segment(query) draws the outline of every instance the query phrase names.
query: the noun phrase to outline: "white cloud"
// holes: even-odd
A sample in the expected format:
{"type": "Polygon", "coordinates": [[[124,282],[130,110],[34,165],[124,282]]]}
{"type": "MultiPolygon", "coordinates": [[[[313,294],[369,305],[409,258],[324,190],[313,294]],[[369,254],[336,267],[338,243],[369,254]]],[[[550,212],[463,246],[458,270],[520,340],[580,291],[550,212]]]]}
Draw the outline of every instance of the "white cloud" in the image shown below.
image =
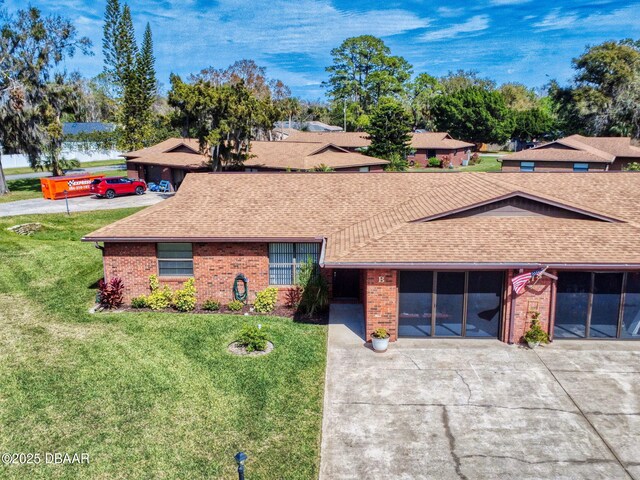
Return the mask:
{"type": "Polygon", "coordinates": [[[462,16],[465,12],[465,8],[438,7],[437,11],[438,13],[442,18],[458,17],[462,16]]]}
{"type": "Polygon", "coordinates": [[[490,0],[489,4],[496,6],[517,5],[527,3],[528,3],[532,0],[490,0]]]}
{"type": "Polygon", "coordinates": [[[640,4],[635,3],[613,11],[604,13],[594,13],[584,16],[580,16],[577,12],[573,11],[564,12],[561,8],[556,8],[552,10],[539,22],[532,25],[540,30],[561,30],[570,28],[575,29],[584,28],[590,31],[614,28],[619,29],[625,27],[632,29],[623,35],[633,37],[633,30],[638,31],[638,19],[640,15],[640,4]]]}
{"type": "Polygon", "coordinates": [[[462,23],[442,27],[438,30],[429,31],[420,36],[418,40],[425,41],[430,41],[454,38],[460,35],[477,33],[487,29],[489,26],[489,15],[477,15],[462,23]]]}
{"type": "Polygon", "coordinates": [[[555,8],[550,12],[539,22],[533,24],[534,27],[544,30],[564,29],[573,26],[579,19],[578,15],[574,13],[562,13],[561,8],[555,8]]]}

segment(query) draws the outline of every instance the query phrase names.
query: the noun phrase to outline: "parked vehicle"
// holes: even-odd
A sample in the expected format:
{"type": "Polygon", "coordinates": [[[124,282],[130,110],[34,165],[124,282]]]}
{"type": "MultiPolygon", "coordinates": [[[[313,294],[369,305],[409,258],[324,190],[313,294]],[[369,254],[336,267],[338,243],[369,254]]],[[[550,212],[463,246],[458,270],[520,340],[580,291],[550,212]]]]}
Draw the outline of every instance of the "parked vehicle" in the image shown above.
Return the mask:
{"type": "Polygon", "coordinates": [[[144,180],[133,179],[124,177],[107,177],[93,180],[90,187],[91,194],[93,194],[110,199],[111,199],[118,195],[134,194],[141,195],[146,192],[147,186],[144,180]]]}

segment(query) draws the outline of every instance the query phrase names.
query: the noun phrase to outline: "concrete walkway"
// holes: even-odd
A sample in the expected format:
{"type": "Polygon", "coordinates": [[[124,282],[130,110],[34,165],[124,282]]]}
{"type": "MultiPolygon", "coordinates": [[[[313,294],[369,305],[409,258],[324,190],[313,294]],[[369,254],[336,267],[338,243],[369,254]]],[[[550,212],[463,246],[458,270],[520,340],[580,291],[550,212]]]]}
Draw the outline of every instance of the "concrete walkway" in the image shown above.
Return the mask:
{"type": "MultiPolygon", "coordinates": [[[[143,195],[130,195],[107,199],[91,196],[68,198],[69,206],[70,213],[98,210],[116,209],[134,207],[143,207],[156,204],[173,195],[173,193],[164,193],[148,192],[143,195]]],[[[0,203],[0,217],[37,214],[66,213],[65,200],[50,200],[42,198],[3,203],[0,203]]]]}
{"type": "MultiPolygon", "coordinates": [[[[80,167],[75,169],[68,170],[64,173],[67,175],[72,175],[92,173],[114,170],[121,170],[126,169],[126,164],[123,160],[121,165],[114,165],[91,167],[84,168],[80,167]]],[[[6,178],[7,181],[13,180],[26,179],[50,177],[52,173],[47,171],[45,172],[36,172],[21,174],[7,175],[6,178]]]]}
{"type": "Polygon", "coordinates": [[[387,353],[379,354],[364,346],[362,334],[362,307],[354,305],[331,305],[320,474],[321,479],[532,479],[640,479],[640,348],[639,342],[558,341],[535,351],[490,340],[405,339],[392,344],[387,353]]]}

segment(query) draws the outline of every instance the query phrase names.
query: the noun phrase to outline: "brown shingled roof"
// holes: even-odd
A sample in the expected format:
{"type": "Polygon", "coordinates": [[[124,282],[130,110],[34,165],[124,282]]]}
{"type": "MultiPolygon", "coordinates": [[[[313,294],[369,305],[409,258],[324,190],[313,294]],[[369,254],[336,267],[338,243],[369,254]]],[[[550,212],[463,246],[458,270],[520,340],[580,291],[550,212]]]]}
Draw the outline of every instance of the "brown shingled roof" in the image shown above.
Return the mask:
{"type": "Polygon", "coordinates": [[[573,135],[542,145],[505,156],[502,160],[527,161],[561,161],[607,163],[613,163],[617,157],[623,157],[640,158],[640,148],[631,145],[629,137],[587,137],[580,135],[573,135]]]}
{"type": "Polygon", "coordinates": [[[187,175],[178,193],[172,198],[98,230],[84,237],[88,241],[301,241],[326,239],[324,262],[327,266],[370,265],[450,265],[474,263],[478,265],[579,264],[640,265],[640,211],[629,207],[640,203],[640,173],[541,173],[534,175],[518,173],[391,173],[372,175],[352,173],[282,174],[191,174],[187,175]],[[590,212],[603,219],[563,218],[549,216],[509,217],[474,216],[420,221],[425,218],[507,196],[516,192],[524,192],[542,202],[572,210],[590,212]]]}
{"type": "MultiPolygon", "coordinates": [[[[369,146],[371,142],[369,135],[364,132],[307,132],[301,131],[293,134],[284,140],[286,142],[318,142],[331,143],[338,146],[346,148],[360,148],[369,146]]],[[[411,146],[416,149],[449,149],[453,150],[474,147],[474,144],[454,139],[446,132],[428,132],[424,133],[412,133],[411,146]]]]}
{"type": "Polygon", "coordinates": [[[243,164],[247,167],[256,167],[285,170],[311,170],[321,165],[325,165],[334,169],[389,164],[387,160],[354,153],[334,145],[325,143],[316,143],[281,141],[282,142],[252,141],[250,151],[250,156],[243,164]]]}

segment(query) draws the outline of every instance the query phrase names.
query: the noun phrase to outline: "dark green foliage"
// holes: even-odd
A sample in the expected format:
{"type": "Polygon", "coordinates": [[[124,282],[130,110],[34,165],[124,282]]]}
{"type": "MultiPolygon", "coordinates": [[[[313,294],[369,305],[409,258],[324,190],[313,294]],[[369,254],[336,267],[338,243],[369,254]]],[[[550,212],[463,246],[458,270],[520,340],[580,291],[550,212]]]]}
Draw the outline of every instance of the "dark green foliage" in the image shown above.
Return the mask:
{"type": "Polygon", "coordinates": [[[268,337],[265,331],[255,325],[245,324],[241,330],[237,341],[240,345],[244,346],[247,352],[259,351],[263,351],[267,348],[268,337]]]}
{"type": "Polygon", "coordinates": [[[448,131],[453,137],[476,143],[504,143],[509,139],[513,130],[513,122],[511,112],[507,107],[501,93],[497,91],[492,91],[477,86],[473,86],[456,91],[450,95],[438,97],[435,102],[433,111],[438,129],[442,131],[448,131]]]}
{"type": "Polygon", "coordinates": [[[410,143],[411,139],[410,134],[411,120],[406,111],[399,102],[393,99],[386,98],[373,110],[368,131],[371,138],[371,144],[367,150],[367,154],[373,156],[381,158],[390,159],[392,155],[397,154],[404,158],[411,150],[410,143]]]}
{"type": "Polygon", "coordinates": [[[131,308],[137,309],[142,308],[147,308],[148,306],[147,297],[145,296],[138,296],[140,297],[135,297],[131,299],[131,308]]]}
{"type": "Polygon", "coordinates": [[[441,167],[441,160],[437,157],[432,157],[428,159],[428,166],[434,168],[441,167]]]}
{"type": "Polygon", "coordinates": [[[549,110],[538,107],[534,107],[526,110],[518,111],[514,112],[514,126],[513,137],[524,141],[528,141],[542,137],[552,132],[555,124],[555,120],[549,110]]]}
{"type": "Polygon", "coordinates": [[[409,163],[406,156],[396,152],[391,154],[388,158],[389,162],[385,167],[385,171],[398,172],[405,171],[409,168],[409,163]]]}
{"type": "Polygon", "coordinates": [[[308,259],[301,267],[297,281],[297,285],[302,291],[300,302],[298,308],[302,313],[313,316],[317,312],[323,312],[329,305],[329,293],[328,284],[325,278],[319,272],[317,266],[313,263],[311,259],[308,259]]]}
{"type": "Polygon", "coordinates": [[[204,302],[202,306],[202,309],[208,311],[219,311],[220,309],[220,302],[216,300],[213,300],[209,299],[204,302]]]}
{"type": "Polygon", "coordinates": [[[367,114],[384,97],[401,93],[411,74],[411,65],[402,57],[390,55],[390,50],[381,39],[368,35],[347,38],[340,46],[332,50],[333,64],[325,69],[330,75],[329,80],[323,84],[329,88],[329,94],[333,100],[339,104],[344,102],[357,104],[363,113],[367,114]]]}
{"type": "Polygon", "coordinates": [[[640,171],[640,163],[638,162],[632,162],[628,164],[627,165],[625,168],[626,171],[633,171],[635,172],[640,171]]]}
{"type": "Polygon", "coordinates": [[[234,300],[228,303],[227,307],[228,309],[233,312],[238,312],[242,310],[244,306],[243,302],[239,300],[234,300]]]}
{"type": "Polygon", "coordinates": [[[122,12],[120,5],[119,0],[107,0],[104,17],[103,35],[102,48],[104,60],[104,71],[112,81],[120,77],[119,72],[121,64],[118,37],[118,28],[122,12]]]}

